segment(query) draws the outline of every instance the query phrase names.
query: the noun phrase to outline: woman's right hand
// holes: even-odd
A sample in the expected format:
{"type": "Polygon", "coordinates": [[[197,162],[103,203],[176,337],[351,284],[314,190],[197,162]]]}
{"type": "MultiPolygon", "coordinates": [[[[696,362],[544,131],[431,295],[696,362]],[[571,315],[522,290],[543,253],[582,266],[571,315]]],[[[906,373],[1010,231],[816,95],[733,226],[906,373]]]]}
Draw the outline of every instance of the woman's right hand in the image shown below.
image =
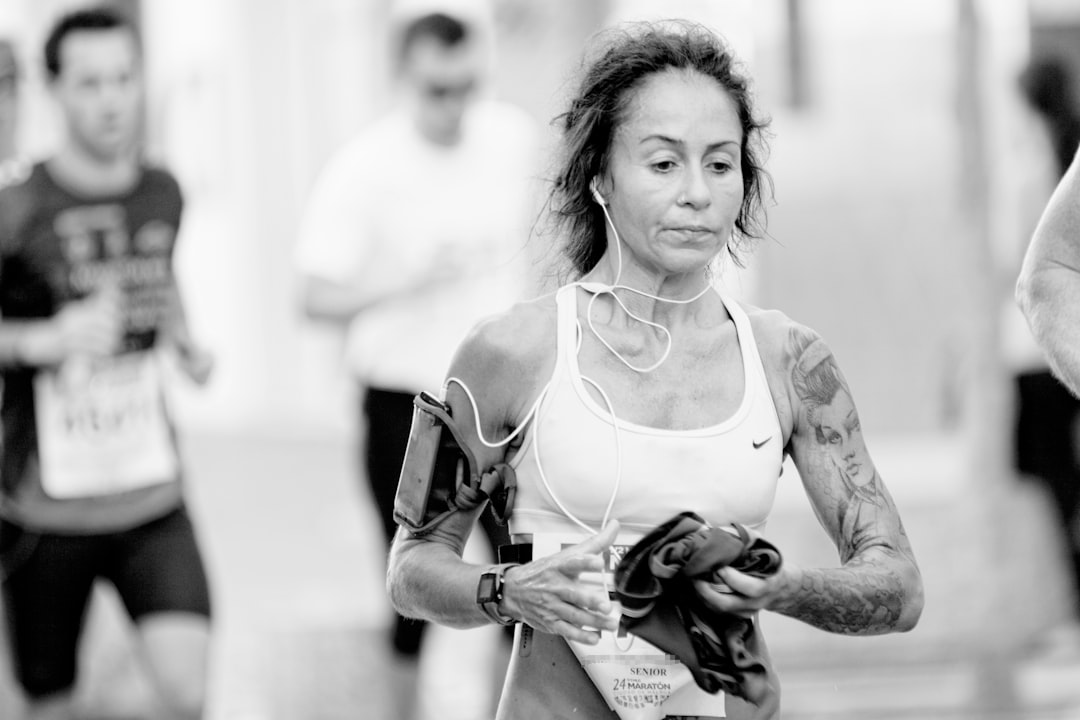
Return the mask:
{"type": "Polygon", "coordinates": [[[538,630],[594,646],[600,640],[600,630],[616,631],[619,617],[612,615],[612,604],[604,587],[599,583],[580,579],[583,574],[604,572],[603,554],[616,539],[619,529],[618,521],[611,521],[601,532],[576,545],[557,553],[507,570],[504,575],[503,612],[538,630]]]}

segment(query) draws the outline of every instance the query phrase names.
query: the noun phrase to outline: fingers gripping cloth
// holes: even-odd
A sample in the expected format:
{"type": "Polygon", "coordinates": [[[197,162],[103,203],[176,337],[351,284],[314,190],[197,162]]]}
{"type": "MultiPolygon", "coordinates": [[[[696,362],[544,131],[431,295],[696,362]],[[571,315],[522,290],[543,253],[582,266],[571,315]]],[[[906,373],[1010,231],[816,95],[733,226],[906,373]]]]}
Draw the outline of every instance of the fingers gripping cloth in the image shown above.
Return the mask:
{"type": "Polygon", "coordinates": [[[485,472],[480,472],[474,455],[465,442],[448,406],[426,393],[420,393],[414,400],[413,420],[395,501],[394,520],[418,535],[428,534],[453,512],[473,510],[490,500],[496,520],[503,524],[512,509],[516,488],[516,477],[512,468],[504,463],[497,464],[485,472]]]}
{"type": "Polygon", "coordinates": [[[697,684],[708,693],[723,691],[757,705],[768,702],[771,695],[766,666],[757,651],[753,619],[717,611],[706,605],[693,586],[694,580],[722,583],[716,571],[726,566],[760,578],[776,574],[781,564],[781,556],[775,546],[738,524],[721,528],[708,526],[696,513],[684,512],[657,527],[630,549],[617,566],[615,577],[615,590],[622,607],[621,625],[627,630],[679,658],[690,670],[697,684]]]}

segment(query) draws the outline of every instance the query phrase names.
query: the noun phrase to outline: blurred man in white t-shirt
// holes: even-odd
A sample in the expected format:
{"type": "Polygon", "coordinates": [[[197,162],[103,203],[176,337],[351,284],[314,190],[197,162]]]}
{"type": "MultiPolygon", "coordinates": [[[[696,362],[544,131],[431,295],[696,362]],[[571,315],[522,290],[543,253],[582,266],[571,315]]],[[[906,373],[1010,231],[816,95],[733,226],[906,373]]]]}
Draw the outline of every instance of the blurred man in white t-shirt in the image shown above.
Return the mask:
{"type": "MultiPolygon", "coordinates": [[[[537,135],[531,118],[518,108],[481,98],[485,59],[477,28],[458,18],[434,12],[406,21],[399,37],[398,60],[404,98],[400,106],[358,134],[329,161],[312,190],[301,228],[296,260],[303,279],[303,305],[310,318],[338,323],[347,329],[347,365],[363,390],[361,416],[363,463],[389,547],[394,532],[393,503],[411,422],[413,397],[424,389],[438,396],[454,350],[479,319],[504,309],[531,286],[524,271],[524,248],[533,216],[532,180],[536,173],[537,135]]],[[[424,624],[398,617],[392,638],[399,666],[416,666],[424,624]]],[[[487,511],[483,521],[494,546],[509,540],[487,511]]],[[[475,667],[471,672],[485,688],[498,671],[475,667]]],[[[438,716],[462,710],[463,700],[443,703],[438,716]]],[[[491,717],[486,696],[475,715],[491,717]]],[[[432,668],[443,679],[452,668],[432,668]]]]}

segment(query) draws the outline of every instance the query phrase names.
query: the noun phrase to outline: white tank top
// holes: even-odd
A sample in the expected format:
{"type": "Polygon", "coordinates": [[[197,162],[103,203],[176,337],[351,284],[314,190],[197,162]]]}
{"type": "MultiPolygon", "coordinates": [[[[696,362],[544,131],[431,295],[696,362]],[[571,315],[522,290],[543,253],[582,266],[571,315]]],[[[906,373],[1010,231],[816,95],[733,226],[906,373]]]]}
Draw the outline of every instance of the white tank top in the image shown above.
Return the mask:
{"type": "Polygon", "coordinates": [[[557,291],[557,358],[551,381],[512,464],[517,472],[518,489],[509,526],[512,534],[583,532],[559,508],[552,495],[573,515],[598,531],[616,483],[616,442],[614,422],[619,426],[622,472],[610,515],[628,532],[644,533],[681,511],[692,510],[714,525],[736,522],[761,531],[771,509],[783,459],[781,427],[747,314],[736,302],[720,296],[735,325],[744,371],[744,395],[735,414],[718,424],[691,430],[659,429],[612,418],[607,409],[589,393],[579,370],[577,354],[580,329],[577,311],[578,288],[572,284],[557,291]],[[550,490],[545,486],[537,465],[537,454],[550,490]]]}

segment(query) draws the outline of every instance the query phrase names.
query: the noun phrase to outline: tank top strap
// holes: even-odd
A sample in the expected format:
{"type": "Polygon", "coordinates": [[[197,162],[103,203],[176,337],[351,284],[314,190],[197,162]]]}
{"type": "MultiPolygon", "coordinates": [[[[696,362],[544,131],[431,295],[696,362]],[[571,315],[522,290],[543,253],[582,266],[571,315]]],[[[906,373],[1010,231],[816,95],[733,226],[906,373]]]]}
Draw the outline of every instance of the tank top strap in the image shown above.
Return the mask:
{"type": "Polygon", "coordinates": [[[742,358],[747,367],[746,377],[755,379],[760,385],[753,389],[768,391],[767,377],[749,318],[745,311],[737,301],[722,293],[720,297],[735,325],[740,344],[742,358]]]}
{"type": "Polygon", "coordinates": [[[555,296],[557,308],[557,352],[555,372],[554,376],[558,376],[559,372],[572,366],[571,361],[578,351],[578,343],[580,330],[577,312],[577,285],[569,284],[558,289],[555,296]]]}
{"type": "Polygon", "coordinates": [[[572,284],[559,287],[555,293],[557,315],[556,328],[556,350],[555,363],[548,383],[543,392],[536,414],[525,431],[522,444],[509,464],[516,469],[532,454],[536,431],[536,425],[546,416],[550,403],[551,396],[556,394],[568,380],[572,364],[573,354],[577,353],[578,326],[577,317],[576,286],[572,284]]]}

